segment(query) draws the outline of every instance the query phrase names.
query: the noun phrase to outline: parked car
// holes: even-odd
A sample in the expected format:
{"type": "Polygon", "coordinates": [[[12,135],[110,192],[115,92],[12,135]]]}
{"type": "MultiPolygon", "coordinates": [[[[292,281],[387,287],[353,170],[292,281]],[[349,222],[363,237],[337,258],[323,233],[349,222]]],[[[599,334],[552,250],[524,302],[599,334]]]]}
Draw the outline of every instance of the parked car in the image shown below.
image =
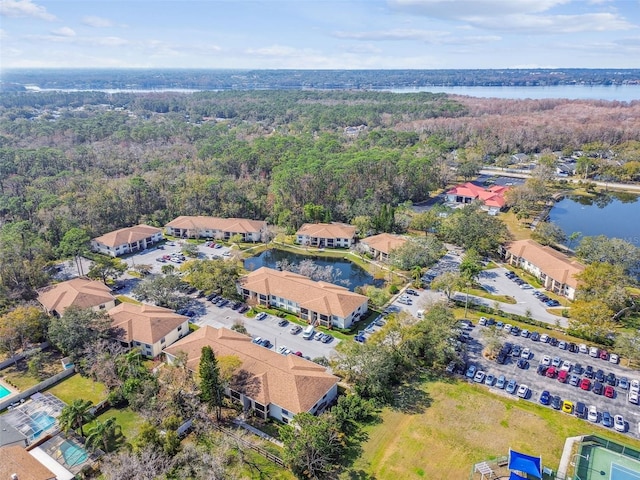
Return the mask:
{"type": "Polygon", "coordinates": [[[539,399],[539,403],[543,405],[549,405],[550,403],[551,397],[550,392],[545,390],[541,392],[539,399]]]}
{"type": "Polygon", "coordinates": [[[323,333],[318,331],[319,332],[316,332],[314,336],[314,340],[319,341],[322,339],[323,333]]]}
{"type": "Polygon", "coordinates": [[[562,402],[562,410],[564,413],[573,414],[574,408],[574,403],[568,400],[566,400],[562,402]]]}
{"type": "Polygon", "coordinates": [[[594,376],[595,380],[602,383],[603,382],[605,381],[605,375],[603,370],[602,369],[598,369],[595,373],[594,376]]]}
{"type": "Polygon", "coordinates": [[[568,347],[569,352],[574,353],[578,353],[579,349],[578,350],[578,345],[574,343],[570,343],[569,342],[568,347]]]}
{"type": "Polygon", "coordinates": [[[609,412],[607,411],[603,411],[602,414],[602,425],[606,427],[611,428],[613,425],[613,418],[609,412]]]}
{"type": "Polygon", "coordinates": [[[575,413],[578,418],[586,418],[587,412],[586,405],[582,402],[577,402],[575,406],[575,413]]]}
{"type": "Polygon", "coordinates": [[[601,350],[599,354],[599,358],[602,360],[608,361],[609,359],[609,353],[605,350],[601,350]]]}
{"type": "Polygon", "coordinates": [[[580,363],[575,363],[572,369],[574,374],[581,375],[584,371],[584,369],[580,363]]]}
{"type": "Polygon", "coordinates": [[[559,368],[562,362],[562,360],[561,358],[556,356],[552,359],[551,364],[554,367],[559,368]]]}
{"type": "Polygon", "coordinates": [[[256,315],[255,319],[260,321],[266,319],[268,315],[264,312],[261,312],[256,315]]]}
{"type": "Polygon", "coordinates": [[[537,374],[542,376],[546,374],[548,367],[542,364],[539,364],[537,368],[537,374]]]}
{"type": "Polygon", "coordinates": [[[589,352],[588,347],[585,345],[587,344],[581,343],[583,344],[579,344],[578,349],[579,347],[579,353],[588,354],[589,352]]]}
{"type": "Polygon", "coordinates": [[[506,380],[506,379],[504,375],[500,375],[497,379],[495,384],[496,388],[503,389],[505,388],[506,380]]]}
{"type": "Polygon", "coordinates": [[[602,395],[604,388],[603,384],[597,381],[593,383],[592,391],[593,393],[598,395],[602,395]]]}
{"type": "Polygon", "coordinates": [[[483,383],[485,379],[486,375],[487,374],[483,371],[477,371],[474,377],[474,382],[479,383],[483,383]]]}
{"type": "Polygon", "coordinates": [[[517,364],[518,368],[523,369],[528,369],[529,365],[529,363],[526,359],[522,358],[520,358],[517,362],[517,364]]]}
{"type": "Polygon", "coordinates": [[[619,356],[616,354],[613,353],[609,355],[609,362],[614,364],[618,364],[619,362],[619,356]]]}
{"type": "Polygon", "coordinates": [[[618,386],[620,389],[627,390],[629,387],[629,382],[627,378],[625,377],[620,377],[618,381],[618,386]]]}
{"type": "Polygon", "coordinates": [[[496,363],[501,364],[505,364],[507,360],[508,356],[504,352],[500,352],[496,358],[496,363]]]}
{"type": "Polygon", "coordinates": [[[547,343],[549,340],[549,336],[546,334],[542,334],[539,339],[540,342],[543,343],[547,343]]]}
{"type": "Polygon", "coordinates": [[[485,381],[484,383],[489,386],[493,386],[496,380],[496,377],[492,374],[488,374],[485,379],[485,381]]]}
{"type": "Polygon", "coordinates": [[[607,385],[604,390],[604,396],[608,398],[614,398],[615,394],[615,389],[613,386],[609,385],[607,385]]]}
{"type": "Polygon", "coordinates": [[[548,368],[546,373],[546,377],[551,378],[555,378],[557,374],[557,369],[554,367],[552,366],[548,368]]]}
{"type": "Polygon", "coordinates": [[[588,365],[585,370],[584,373],[585,376],[590,379],[593,379],[594,375],[594,371],[592,366],[588,365]]]}
{"type": "Polygon", "coordinates": [[[519,387],[517,392],[517,396],[521,398],[526,399],[530,396],[530,390],[528,386],[523,384],[519,387]]]}
{"type": "Polygon", "coordinates": [[[564,341],[560,341],[558,344],[558,348],[562,350],[566,350],[568,345],[567,346],[567,342],[564,341]]]}
{"type": "Polygon", "coordinates": [[[466,377],[472,379],[470,378],[474,378],[475,374],[476,374],[477,368],[475,365],[470,365],[467,370],[465,374],[466,377]]]}
{"type": "Polygon", "coordinates": [[[606,376],[605,378],[605,382],[609,385],[611,386],[615,386],[617,382],[616,376],[613,372],[609,372],[606,376]]]}
{"type": "Polygon", "coordinates": [[[540,334],[537,332],[532,332],[529,338],[533,341],[539,341],[540,337],[540,334]]]}
{"type": "Polygon", "coordinates": [[[568,379],[568,372],[564,370],[560,370],[558,373],[557,380],[561,383],[566,383],[568,379]]]}
{"type": "Polygon", "coordinates": [[[596,347],[590,347],[589,350],[589,356],[596,358],[599,356],[599,349],[596,347]]]}
{"type": "Polygon", "coordinates": [[[562,401],[560,397],[561,396],[552,396],[550,402],[551,407],[555,409],[556,410],[560,410],[562,406],[562,401]]]}
{"type": "Polygon", "coordinates": [[[520,357],[520,356],[522,352],[522,347],[518,346],[520,345],[514,345],[511,354],[513,357],[520,357]]]}
{"type": "Polygon", "coordinates": [[[282,320],[278,321],[278,326],[283,327],[287,326],[289,323],[289,321],[285,319],[280,319],[282,320]]]}
{"type": "Polygon", "coordinates": [[[541,364],[545,365],[546,366],[550,366],[551,364],[551,359],[548,355],[544,355],[541,360],[541,364]]]}
{"type": "Polygon", "coordinates": [[[588,421],[592,422],[593,423],[597,423],[599,417],[598,412],[596,406],[592,405],[591,404],[588,408],[587,417],[588,421]]]}
{"type": "Polygon", "coordinates": [[[591,381],[587,378],[583,378],[580,383],[580,387],[581,389],[586,391],[590,390],[591,386],[591,381]]]}
{"type": "Polygon", "coordinates": [[[517,380],[513,379],[509,381],[505,389],[507,393],[513,394],[515,393],[518,386],[516,381],[517,380]]]}
{"type": "Polygon", "coordinates": [[[580,381],[580,379],[579,375],[573,374],[572,374],[569,380],[569,384],[574,387],[579,385],[580,381]]]}
{"type": "Polygon", "coordinates": [[[614,429],[619,432],[625,432],[626,430],[626,423],[623,416],[621,415],[615,415],[614,418],[614,429]]]}
{"type": "Polygon", "coordinates": [[[528,360],[531,356],[531,351],[529,348],[525,348],[522,350],[521,357],[528,360]]]}

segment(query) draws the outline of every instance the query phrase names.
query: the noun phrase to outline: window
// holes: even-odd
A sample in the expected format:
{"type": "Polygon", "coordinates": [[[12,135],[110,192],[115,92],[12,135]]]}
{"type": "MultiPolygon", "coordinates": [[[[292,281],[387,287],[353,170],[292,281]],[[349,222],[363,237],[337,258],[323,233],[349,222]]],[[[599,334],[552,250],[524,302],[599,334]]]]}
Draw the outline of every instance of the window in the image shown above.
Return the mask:
{"type": "Polygon", "coordinates": [[[178,325],[177,331],[181,331],[182,329],[182,325],[180,325],[179,327],[178,325]]]}
{"type": "Polygon", "coordinates": [[[259,411],[262,412],[266,411],[265,410],[265,406],[260,404],[256,402],[254,402],[254,408],[259,411]]]}
{"type": "Polygon", "coordinates": [[[161,344],[165,343],[165,338],[162,338],[161,340],[161,344]]]}
{"type": "Polygon", "coordinates": [[[105,309],[106,308],[104,304],[101,304],[99,307],[99,309],[105,309]]]}
{"type": "Polygon", "coordinates": [[[282,412],[282,414],[288,416],[289,414],[289,412],[285,409],[283,407],[282,412]]]}

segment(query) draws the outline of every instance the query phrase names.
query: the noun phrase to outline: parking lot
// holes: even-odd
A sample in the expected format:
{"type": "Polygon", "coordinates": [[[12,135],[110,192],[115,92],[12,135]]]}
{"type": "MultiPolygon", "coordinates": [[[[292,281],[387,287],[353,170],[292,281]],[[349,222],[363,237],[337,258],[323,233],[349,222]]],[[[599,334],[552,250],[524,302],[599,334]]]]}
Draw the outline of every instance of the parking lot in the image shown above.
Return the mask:
{"type": "MultiPolygon", "coordinates": [[[[167,242],[163,245],[142,251],[123,259],[132,269],[136,265],[144,264],[152,266],[151,273],[160,274],[163,265],[172,265],[178,269],[181,265],[182,261],[178,262],[167,258],[163,261],[158,261],[163,257],[170,257],[181,252],[183,241],[178,241],[174,242],[167,242]]],[[[220,245],[218,249],[202,244],[198,244],[199,259],[210,259],[216,256],[220,258],[227,258],[231,255],[229,246],[220,245]]]]}
{"type": "MultiPolygon", "coordinates": [[[[488,328],[496,328],[476,325],[468,331],[470,338],[467,343],[468,353],[467,366],[474,365],[480,370],[498,377],[503,374],[507,380],[514,379],[518,385],[526,384],[531,391],[528,400],[537,403],[542,391],[546,390],[552,395],[575,403],[582,402],[588,407],[593,404],[598,409],[598,424],[602,425],[602,412],[607,411],[613,416],[622,414],[627,424],[627,434],[639,436],[640,406],[629,403],[627,399],[627,390],[619,388],[619,379],[625,376],[628,380],[640,379],[640,372],[623,367],[598,358],[593,358],[583,353],[573,353],[568,350],[562,350],[556,346],[520,336],[506,335],[504,341],[524,348],[528,347],[531,351],[528,368],[522,369],[517,366],[517,358],[510,355],[504,365],[488,360],[482,356],[484,338],[482,332],[488,328]],[[594,370],[602,369],[605,375],[612,371],[617,377],[614,397],[610,398],[594,393],[592,389],[584,390],[577,386],[559,382],[556,378],[549,378],[536,373],[541,359],[546,355],[551,358],[558,357],[571,363],[572,367],[568,375],[574,374],[573,367],[578,362],[584,369],[590,364],[594,370]]],[[[496,388],[494,383],[491,389],[497,393],[508,395],[506,391],[496,388]]],[[[580,374],[580,379],[585,378],[585,374],[580,374]]]]}
{"type": "Polygon", "coordinates": [[[303,339],[302,332],[294,335],[289,332],[294,324],[290,323],[282,327],[277,324],[281,319],[270,314],[264,320],[251,319],[228,306],[219,307],[209,302],[204,298],[194,299],[191,309],[197,314],[192,319],[193,323],[199,326],[209,325],[218,328],[224,327],[231,328],[233,324],[238,322],[242,323],[253,338],[258,337],[269,340],[272,345],[271,349],[275,351],[280,347],[284,346],[293,352],[299,352],[312,359],[319,357],[330,358],[335,346],[341,341],[335,338],[329,343],[324,343],[320,341],[303,339]]]}

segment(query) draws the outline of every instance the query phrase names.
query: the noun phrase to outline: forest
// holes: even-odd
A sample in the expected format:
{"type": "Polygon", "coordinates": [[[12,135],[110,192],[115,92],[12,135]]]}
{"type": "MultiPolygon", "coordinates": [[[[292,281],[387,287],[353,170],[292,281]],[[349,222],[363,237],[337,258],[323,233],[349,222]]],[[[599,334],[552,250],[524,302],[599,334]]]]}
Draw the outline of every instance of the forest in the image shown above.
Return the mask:
{"type": "MultiPolygon", "coordinates": [[[[640,102],[627,103],[598,101],[481,99],[428,93],[396,94],[383,92],[249,91],[245,92],[156,93],[24,92],[5,94],[0,98],[0,277],[4,288],[11,291],[23,283],[34,287],[46,282],[45,265],[64,255],[61,243],[67,231],[79,227],[92,236],[141,222],[160,226],[180,215],[209,215],[262,219],[291,232],[307,221],[350,221],[379,218],[385,209],[427,200],[455,180],[456,175],[471,179],[483,164],[502,164],[514,153],[584,152],[592,165],[590,175],[605,174],[621,181],[640,181],[640,102]]],[[[400,231],[408,225],[395,224],[388,229],[400,231]]]]}

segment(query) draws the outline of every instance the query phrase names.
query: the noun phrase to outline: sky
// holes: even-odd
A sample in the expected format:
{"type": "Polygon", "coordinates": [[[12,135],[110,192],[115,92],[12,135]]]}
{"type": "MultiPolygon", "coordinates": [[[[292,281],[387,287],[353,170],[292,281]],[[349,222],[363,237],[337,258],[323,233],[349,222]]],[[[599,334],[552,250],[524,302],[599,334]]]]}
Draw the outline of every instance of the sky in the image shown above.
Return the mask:
{"type": "Polygon", "coordinates": [[[403,69],[544,68],[640,68],[640,0],[244,0],[0,0],[0,68],[166,68],[247,69],[403,69]]]}

